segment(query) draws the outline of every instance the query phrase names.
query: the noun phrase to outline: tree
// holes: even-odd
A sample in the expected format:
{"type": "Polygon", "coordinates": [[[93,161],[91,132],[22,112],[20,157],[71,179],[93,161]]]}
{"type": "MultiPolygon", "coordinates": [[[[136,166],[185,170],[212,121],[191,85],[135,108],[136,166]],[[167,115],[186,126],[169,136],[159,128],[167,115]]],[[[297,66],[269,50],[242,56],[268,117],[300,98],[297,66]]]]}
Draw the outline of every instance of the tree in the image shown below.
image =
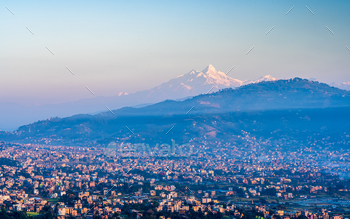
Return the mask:
{"type": "Polygon", "coordinates": [[[53,219],[57,216],[54,213],[54,212],[50,205],[46,204],[40,212],[43,216],[41,217],[44,219],[53,219]]]}

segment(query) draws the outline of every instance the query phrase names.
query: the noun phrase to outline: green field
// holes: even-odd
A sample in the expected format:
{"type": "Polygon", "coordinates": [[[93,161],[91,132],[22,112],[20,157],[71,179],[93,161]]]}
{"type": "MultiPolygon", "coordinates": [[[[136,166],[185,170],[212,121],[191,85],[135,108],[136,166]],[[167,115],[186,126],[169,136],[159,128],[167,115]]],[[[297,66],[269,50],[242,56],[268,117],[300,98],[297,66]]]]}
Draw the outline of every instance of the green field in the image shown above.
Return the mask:
{"type": "Polygon", "coordinates": [[[47,201],[49,202],[56,203],[60,200],[57,198],[48,198],[47,201]]]}
{"type": "Polygon", "coordinates": [[[27,212],[25,213],[29,216],[37,216],[40,214],[37,212],[27,212]]]}

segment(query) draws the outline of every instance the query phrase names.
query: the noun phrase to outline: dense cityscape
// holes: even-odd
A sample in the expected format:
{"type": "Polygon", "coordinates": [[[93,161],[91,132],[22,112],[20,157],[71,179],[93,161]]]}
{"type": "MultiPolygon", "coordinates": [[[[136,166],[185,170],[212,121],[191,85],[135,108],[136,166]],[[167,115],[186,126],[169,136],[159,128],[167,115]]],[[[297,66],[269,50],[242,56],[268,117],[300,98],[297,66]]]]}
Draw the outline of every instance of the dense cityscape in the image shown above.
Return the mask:
{"type": "Polygon", "coordinates": [[[335,152],[326,148],[301,148],[297,150],[274,147],[259,147],[259,143],[247,133],[241,136],[247,143],[241,147],[229,144],[210,147],[203,144],[196,147],[190,144],[178,154],[179,148],[171,148],[145,151],[143,144],[131,145],[114,143],[105,148],[97,147],[74,147],[1,143],[0,200],[3,217],[16,218],[21,216],[32,217],[40,216],[44,218],[286,218],[312,218],[337,219],[350,217],[350,183],[348,179],[350,155],[348,151],[335,152]],[[168,149],[170,153],[165,153],[168,149]]]}

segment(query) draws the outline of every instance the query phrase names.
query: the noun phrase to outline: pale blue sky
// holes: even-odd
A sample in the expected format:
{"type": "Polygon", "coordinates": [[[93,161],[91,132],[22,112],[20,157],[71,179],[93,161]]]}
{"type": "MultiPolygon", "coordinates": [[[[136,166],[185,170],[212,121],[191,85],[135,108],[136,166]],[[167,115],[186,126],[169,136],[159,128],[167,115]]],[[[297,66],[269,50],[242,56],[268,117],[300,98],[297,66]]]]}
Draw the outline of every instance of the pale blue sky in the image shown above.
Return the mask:
{"type": "Polygon", "coordinates": [[[6,0],[0,2],[0,75],[0,100],[32,104],[55,103],[93,97],[84,86],[88,86],[98,96],[112,96],[122,91],[130,93],[153,87],[192,69],[201,70],[211,63],[217,70],[226,71],[235,66],[229,76],[240,79],[255,79],[267,74],[280,78],[300,77],[317,79],[324,82],[343,81],[350,81],[350,52],[346,47],[350,47],[350,1],[223,1],[64,1],[14,1],[6,0]],[[74,72],[74,77],[65,67],[67,66],[74,72]],[[273,30],[266,36],[266,32],[274,26],[273,30]],[[244,54],[254,46],[249,55],[244,54]],[[333,31],[334,35],[325,27],[327,26],[333,31]],[[49,48],[55,55],[51,54],[45,47],[49,48]],[[6,7],[10,9],[15,15],[11,14],[6,7]],[[33,36],[26,27],[33,31],[33,36]],[[313,15],[306,7],[311,8],[313,15]]]}

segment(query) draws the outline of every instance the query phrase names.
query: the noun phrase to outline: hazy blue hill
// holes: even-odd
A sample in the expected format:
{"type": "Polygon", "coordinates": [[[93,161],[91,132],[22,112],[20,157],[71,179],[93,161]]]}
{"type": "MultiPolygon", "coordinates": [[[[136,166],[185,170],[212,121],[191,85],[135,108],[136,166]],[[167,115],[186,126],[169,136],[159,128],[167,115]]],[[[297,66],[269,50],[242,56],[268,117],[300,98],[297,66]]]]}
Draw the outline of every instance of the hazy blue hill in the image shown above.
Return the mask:
{"type": "Polygon", "coordinates": [[[138,109],[129,107],[114,111],[119,115],[147,115],[184,114],[193,106],[191,113],[208,113],[234,111],[282,109],[301,108],[322,108],[329,107],[350,106],[350,92],[321,83],[305,80],[307,79],[295,78],[294,79],[273,81],[247,85],[234,89],[230,88],[208,95],[200,95],[181,102],[169,100],[138,109]]]}
{"type": "Polygon", "coordinates": [[[5,133],[1,134],[3,140],[46,144],[67,145],[105,145],[112,141],[124,142],[167,143],[172,139],[180,143],[191,141],[200,143],[204,141],[213,143],[221,141],[240,143],[239,137],[244,132],[250,133],[258,139],[273,141],[298,142],[297,144],[308,144],[315,141],[327,145],[322,139],[327,138],[329,142],[334,142],[333,146],[343,147],[345,143],[349,141],[348,136],[350,132],[350,92],[319,83],[297,78],[289,80],[283,80],[251,84],[235,89],[225,89],[215,93],[206,95],[200,95],[184,101],[166,101],[140,108],[132,108],[128,107],[113,111],[114,115],[109,111],[95,115],[80,115],[64,118],[53,118],[23,126],[13,133],[5,133]],[[167,134],[168,130],[175,125],[175,127],[167,134]],[[194,106],[188,114],[185,113],[194,106]],[[133,135],[128,128],[132,129],[133,135]]]}
{"type": "Polygon", "coordinates": [[[110,109],[119,109],[126,106],[131,106],[137,108],[169,99],[176,100],[182,100],[207,92],[212,86],[214,91],[225,88],[231,87],[235,87],[251,83],[277,80],[273,76],[267,75],[256,80],[246,80],[242,81],[238,79],[231,78],[224,73],[216,70],[212,65],[210,65],[201,71],[192,70],[186,74],[182,74],[177,77],[150,89],[138,91],[134,93],[121,92],[116,95],[107,97],[99,96],[92,98],[83,99],[75,101],[54,104],[34,105],[24,105],[8,102],[0,102],[0,126],[0,130],[11,131],[15,130],[21,125],[48,118],[55,116],[66,117],[78,114],[96,114],[105,110],[107,105],[110,109]]]}

